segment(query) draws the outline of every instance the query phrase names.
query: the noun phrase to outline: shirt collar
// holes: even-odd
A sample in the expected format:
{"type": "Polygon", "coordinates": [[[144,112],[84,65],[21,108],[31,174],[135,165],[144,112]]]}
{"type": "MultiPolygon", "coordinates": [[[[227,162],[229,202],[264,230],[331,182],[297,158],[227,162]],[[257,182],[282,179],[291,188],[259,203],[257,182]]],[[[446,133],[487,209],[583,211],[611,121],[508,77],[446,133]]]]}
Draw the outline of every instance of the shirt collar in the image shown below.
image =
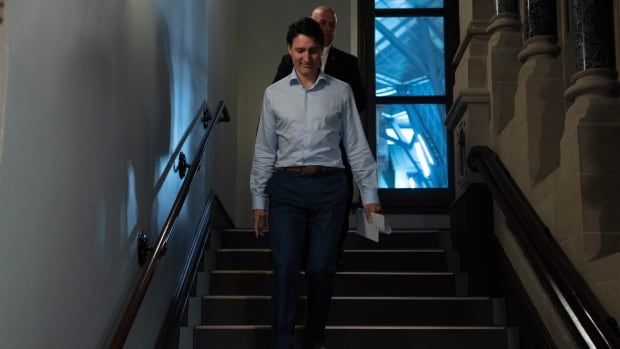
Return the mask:
{"type": "MultiPolygon", "coordinates": [[[[322,84],[327,84],[328,82],[327,75],[321,70],[314,85],[309,89],[312,89],[316,87],[321,83],[322,84]]],[[[288,77],[289,79],[289,84],[290,86],[294,85],[301,84],[294,68],[293,67],[291,74],[290,73],[288,77]]]]}

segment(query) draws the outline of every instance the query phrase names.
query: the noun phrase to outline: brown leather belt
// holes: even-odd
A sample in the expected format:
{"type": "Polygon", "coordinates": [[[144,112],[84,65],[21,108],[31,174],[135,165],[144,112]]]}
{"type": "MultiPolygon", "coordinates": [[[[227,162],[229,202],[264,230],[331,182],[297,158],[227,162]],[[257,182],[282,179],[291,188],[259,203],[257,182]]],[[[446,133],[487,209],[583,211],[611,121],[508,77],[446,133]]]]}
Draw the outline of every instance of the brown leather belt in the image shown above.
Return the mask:
{"type": "Polygon", "coordinates": [[[280,167],[276,168],[277,173],[278,172],[292,173],[299,174],[307,174],[328,173],[342,170],[341,168],[312,165],[307,166],[300,166],[284,167],[280,167]]]}

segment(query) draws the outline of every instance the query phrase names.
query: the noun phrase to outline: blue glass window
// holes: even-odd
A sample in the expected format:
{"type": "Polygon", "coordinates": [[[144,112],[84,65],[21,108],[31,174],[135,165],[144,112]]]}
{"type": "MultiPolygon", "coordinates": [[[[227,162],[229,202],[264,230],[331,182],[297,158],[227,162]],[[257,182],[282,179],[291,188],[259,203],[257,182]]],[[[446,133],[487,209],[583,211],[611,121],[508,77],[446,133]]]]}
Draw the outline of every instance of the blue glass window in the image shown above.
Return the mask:
{"type": "Polygon", "coordinates": [[[447,106],[451,100],[451,94],[447,87],[447,50],[451,52],[453,43],[449,40],[446,48],[446,31],[453,33],[453,25],[447,29],[446,22],[454,15],[442,0],[367,0],[370,7],[374,1],[374,9],[371,13],[374,21],[374,30],[369,33],[374,39],[374,57],[372,50],[366,50],[368,59],[373,61],[369,84],[374,81],[374,94],[371,103],[375,118],[375,131],[374,139],[378,169],[379,189],[445,189],[449,188],[448,142],[444,122],[447,106]]]}
{"type": "Polygon", "coordinates": [[[443,8],[443,0],[375,0],[375,8],[380,9],[385,9],[390,8],[394,9],[401,8],[443,8]]]}
{"type": "Polygon", "coordinates": [[[447,144],[446,133],[443,121],[446,107],[442,104],[385,104],[377,105],[376,112],[377,136],[376,158],[377,156],[379,188],[448,188],[447,160],[447,144]]]}
{"type": "Polygon", "coordinates": [[[445,94],[444,31],[444,19],[440,17],[381,17],[375,19],[375,37],[376,93],[377,97],[392,96],[432,96],[445,94]]]}

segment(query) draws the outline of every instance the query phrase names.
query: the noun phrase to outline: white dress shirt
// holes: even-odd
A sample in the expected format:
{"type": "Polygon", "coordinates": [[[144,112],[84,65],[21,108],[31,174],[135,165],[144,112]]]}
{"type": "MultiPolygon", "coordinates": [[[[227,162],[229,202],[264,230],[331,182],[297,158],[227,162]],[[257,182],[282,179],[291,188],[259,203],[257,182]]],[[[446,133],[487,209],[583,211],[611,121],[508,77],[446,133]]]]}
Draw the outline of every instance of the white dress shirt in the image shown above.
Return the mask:
{"type": "Polygon", "coordinates": [[[267,201],[266,186],[276,167],[283,167],[313,165],[344,168],[341,157],[339,144],[342,139],[354,178],[359,188],[363,204],[378,203],[376,164],[368,146],[360,120],[351,88],[348,84],[321,72],[313,86],[307,89],[302,86],[294,70],[289,76],[274,83],[265,90],[261,115],[258,128],[250,180],[253,209],[266,209],[267,201]]]}

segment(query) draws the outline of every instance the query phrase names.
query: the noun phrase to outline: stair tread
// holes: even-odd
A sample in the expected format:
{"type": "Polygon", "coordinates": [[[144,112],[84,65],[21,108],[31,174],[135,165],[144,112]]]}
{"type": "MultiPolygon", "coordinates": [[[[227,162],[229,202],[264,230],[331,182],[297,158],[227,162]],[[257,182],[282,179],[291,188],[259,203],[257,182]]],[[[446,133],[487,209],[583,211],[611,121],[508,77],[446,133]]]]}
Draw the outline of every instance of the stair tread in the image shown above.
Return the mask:
{"type": "MultiPolygon", "coordinates": [[[[444,249],[430,248],[405,249],[401,247],[397,249],[379,249],[375,248],[351,249],[345,249],[341,259],[342,265],[339,269],[345,271],[432,271],[436,272],[445,270],[454,271],[459,270],[459,265],[456,259],[459,255],[444,249]]],[[[222,248],[215,250],[208,250],[203,270],[271,270],[273,266],[272,250],[268,248],[222,248]]]]}
{"type": "MultiPolygon", "coordinates": [[[[475,301],[492,300],[492,297],[442,297],[420,296],[415,296],[411,297],[407,296],[334,296],[331,300],[401,300],[405,301],[409,300],[424,301],[442,300],[443,301],[475,301]]],[[[246,300],[257,299],[264,299],[269,300],[273,297],[269,295],[203,295],[202,299],[220,299],[224,300],[231,299],[242,299],[246,300]]],[[[306,299],[306,296],[299,296],[298,299],[306,299]]]]}
{"type": "MultiPolygon", "coordinates": [[[[339,271],[334,274],[339,275],[373,275],[390,276],[388,275],[397,276],[403,276],[434,275],[451,276],[456,274],[455,272],[431,271],[362,271],[339,271]]],[[[269,275],[273,274],[273,270],[221,270],[217,270],[209,271],[209,273],[216,274],[248,274],[269,275]]],[[[305,275],[306,271],[300,271],[299,274],[301,275],[305,275]]]]}
{"type": "MultiPolygon", "coordinates": [[[[330,307],[332,310],[327,325],[376,326],[479,326],[499,325],[494,320],[493,312],[494,306],[493,300],[489,298],[467,299],[450,298],[376,297],[349,297],[337,296],[332,298],[330,307]]],[[[202,305],[202,324],[214,325],[269,324],[272,314],[272,300],[270,296],[264,297],[204,297],[202,305]]],[[[296,323],[304,324],[307,313],[307,297],[298,297],[297,306],[296,323]]]]}
{"type": "MultiPolygon", "coordinates": [[[[506,336],[509,328],[498,326],[348,326],[327,326],[325,331],[327,346],[335,348],[354,348],[358,349],[387,348],[448,349],[446,348],[475,349],[483,348],[490,349],[502,349],[507,348],[506,336]]],[[[271,347],[272,343],[272,335],[270,326],[265,325],[259,326],[246,325],[237,327],[214,327],[202,326],[194,328],[194,347],[225,348],[250,349],[271,347]]],[[[300,346],[303,342],[303,326],[296,326],[296,344],[300,346]]]]}
{"type": "MultiPolygon", "coordinates": [[[[379,249],[344,249],[343,252],[346,253],[385,253],[389,254],[400,253],[436,253],[445,252],[448,250],[442,249],[435,249],[429,248],[427,249],[391,249],[387,250],[379,249]]],[[[217,252],[226,253],[248,252],[265,253],[270,253],[272,249],[266,248],[221,248],[216,250],[217,252]]]]}
{"type": "MultiPolygon", "coordinates": [[[[437,228],[434,229],[430,228],[398,228],[391,230],[391,234],[382,234],[382,236],[388,236],[393,234],[412,233],[430,233],[451,231],[449,229],[437,228]]],[[[228,228],[226,229],[221,229],[222,233],[235,233],[240,232],[253,234],[253,228],[228,228]]],[[[352,228],[348,230],[348,234],[356,234],[356,229],[352,228]]],[[[267,229],[265,232],[266,233],[270,232],[267,229]]]]}
{"type": "MultiPolygon", "coordinates": [[[[388,331],[393,330],[505,330],[507,326],[347,326],[340,325],[332,326],[328,325],[325,330],[384,330],[388,331]]],[[[216,330],[220,329],[247,330],[271,330],[271,325],[198,325],[193,327],[200,330],[203,329],[212,329],[216,330]]],[[[304,325],[296,325],[295,329],[305,329],[304,325]]]]}
{"type": "MultiPolygon", "coordinates": [[[[466,292],[459,280],[463,279],[463,275],[450,272],[336,272],[334,283],[333,296],[465,296],[466,292]]],[[[237,271],[220,271],[222,270],[204,274],[209,274],[209,294],[242,294],[246,295],[265,294],[271,294],[274,280],[272,271],[259,271],[255,270],[237,271]]],[[[300,271],[298,282],[299,294],[305,294],[307,287],[305,280],[304,273],[300,271]]]]}
{"type": "MultiPolygon", "coordinates": [[[[382,234],[378,243],[364,238],[352,231],[348,234],[344,242],[345,249],[351,248],[384,249],[402,249],[404,245],[408,247],[429,248],[450,247],[450,235],[448,230],[436,230],[423,229],[419,230],[400,230],[388,235],[382,234]]],[[[218,234],[219,240],[215,244],[216,247],[230,248],[249,247],[256,247],[267,248],[269,245],[268,231],[262,238],[256,238],[251,230],[245,229],[235,229],[233,230],[225,230],[218,234]]]]}

